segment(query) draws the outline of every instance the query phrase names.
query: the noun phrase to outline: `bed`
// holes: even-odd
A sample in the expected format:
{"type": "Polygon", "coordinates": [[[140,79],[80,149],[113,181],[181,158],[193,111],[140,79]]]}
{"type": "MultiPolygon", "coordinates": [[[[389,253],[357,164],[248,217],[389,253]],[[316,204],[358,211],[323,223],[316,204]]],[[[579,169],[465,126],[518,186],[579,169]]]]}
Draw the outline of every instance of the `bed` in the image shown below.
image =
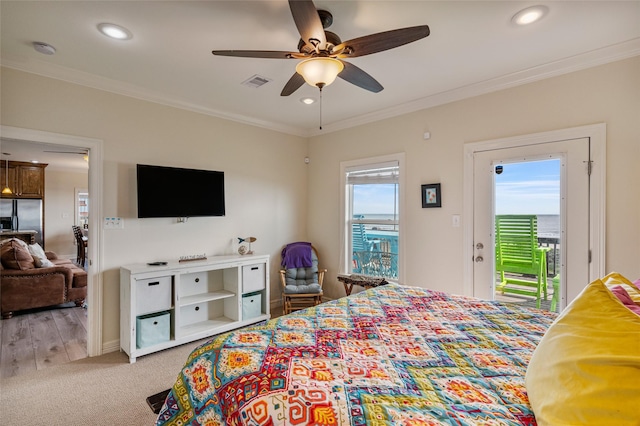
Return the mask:
{"type": "Polygon", "coordinates": [[[157,425],[188,424],[226,425],[469,425],[473,424],[536,425],[525,388],[525,372],[534,349],[557,314],[519,305],[487,301],[392,283],[275,319],[261,326],[242,329],[219,336],[196,348],[189,356],[158,416],[157,425]]]}

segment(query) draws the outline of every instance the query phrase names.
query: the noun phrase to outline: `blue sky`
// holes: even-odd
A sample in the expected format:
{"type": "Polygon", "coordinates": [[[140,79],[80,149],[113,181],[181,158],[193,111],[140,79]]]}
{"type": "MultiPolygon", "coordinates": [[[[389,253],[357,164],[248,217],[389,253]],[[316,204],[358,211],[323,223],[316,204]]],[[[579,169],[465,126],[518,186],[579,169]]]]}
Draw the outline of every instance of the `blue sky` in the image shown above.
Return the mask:
{"type": "Polygon", "coordinates": [[[560,208],[560,159],[504,164],[502,174],[495,174],[496,214],[549,214],[558,215],[560,208]]]}
{"type": "MultiPolygon", "coordinates": [[[[375,185],[371,184],[369,185],[354,185],[354,214],[394,214],[394,202],[395,184],[379,184],[375,185]]],[[[396,201],[397,204],[397,196],[396,201]]]]}

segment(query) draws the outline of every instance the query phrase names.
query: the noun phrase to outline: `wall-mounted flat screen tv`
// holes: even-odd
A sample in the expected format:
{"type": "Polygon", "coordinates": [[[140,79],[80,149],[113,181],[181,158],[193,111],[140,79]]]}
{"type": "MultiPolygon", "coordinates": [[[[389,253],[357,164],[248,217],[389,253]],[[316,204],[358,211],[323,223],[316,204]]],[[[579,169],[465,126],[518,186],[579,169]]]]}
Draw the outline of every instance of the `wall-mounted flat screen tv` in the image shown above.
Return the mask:
{"type": "Polygon", "coordinates": [[[217,171],[179,168],[139,164],[137,164],[137,196],[138,218],[183,217],[224,216],[225,212],[224,172],[217,171]]]}

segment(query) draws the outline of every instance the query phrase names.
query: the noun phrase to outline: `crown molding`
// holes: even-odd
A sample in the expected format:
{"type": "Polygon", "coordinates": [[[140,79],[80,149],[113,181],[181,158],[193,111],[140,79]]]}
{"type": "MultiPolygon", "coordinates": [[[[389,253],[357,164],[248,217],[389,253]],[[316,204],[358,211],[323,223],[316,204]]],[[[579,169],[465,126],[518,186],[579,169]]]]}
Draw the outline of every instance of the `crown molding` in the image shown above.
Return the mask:
{"type": "Polygon", "coordinates": [[[449,90],[393,107],[341,121],[323,125],[323,130],[309,129],[308,136],[316,136],[374,122],[457,101],[530,83],[626,59],[640,55],[640,37],[624,42],[570,57],[499,77],[449,90]]]}
{"type": "Polygon", "coordinates": [[[125,96],[162,105],[173,107],[236,122],[292,135],[306,137],[307,133],[304,129],[288,126],[238,114],[234,114],[209,108],[182,100],[177,98],[169,97],[162,93],[142,88],[138,86],[58,65],[42,61],[21,62],[3,58],[2,66],[87,87],[125,96]]]}
{"type": "Polygon", "coordinates": [[[42,61],[21,62],[3,58],[2,66],[138,99],[207,115],[240,123],[301,137],[313,137],[386,119],[472,97],[522,85],[640,55],[640,38],[635,38],[624,42],[502,76],[438,93],[413,101],[367,114],[332,123],[324,123],[322,131],[316,128],[304,129],[266,121],[238,114],[233,114],[191,103],[133,85],[42,61]]]}

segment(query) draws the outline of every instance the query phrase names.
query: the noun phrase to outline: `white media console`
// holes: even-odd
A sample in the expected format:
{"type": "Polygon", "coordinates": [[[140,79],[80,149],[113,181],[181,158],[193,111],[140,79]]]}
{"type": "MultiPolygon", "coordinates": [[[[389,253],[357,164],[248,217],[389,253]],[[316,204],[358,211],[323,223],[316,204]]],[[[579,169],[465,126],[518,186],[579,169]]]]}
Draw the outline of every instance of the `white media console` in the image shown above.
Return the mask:
{"type": "Polygon", "coordinates": [[[153,266],[146,264],[123,265],[120,270],[120,347],[129,357],[132,364],[137,357],[259,322],[270,318],[269,299],[269,255],[229,255],[212,257],[208,259],[184,262],[170,262],[165,265],[153,266]]]}

